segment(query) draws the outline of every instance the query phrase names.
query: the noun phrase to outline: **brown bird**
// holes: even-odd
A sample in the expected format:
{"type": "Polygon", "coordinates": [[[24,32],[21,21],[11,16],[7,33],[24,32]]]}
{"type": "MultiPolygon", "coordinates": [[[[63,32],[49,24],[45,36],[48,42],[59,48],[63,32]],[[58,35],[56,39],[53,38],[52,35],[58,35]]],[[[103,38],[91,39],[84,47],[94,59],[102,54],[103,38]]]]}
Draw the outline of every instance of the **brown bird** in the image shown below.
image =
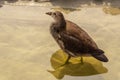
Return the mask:
{"type": "Polygon", "coordinates": [[[53,37],[56,41],[62,50],[66,52],[68,55],[68,57],[65,63],[66,64],[69,60],[71,57],[80,56],[81,56],[81,63],[83,63],[83,59],[82,56],[88,54],[99,60],[104,62],[108,62],[108,60],[106,56],[104,55],[104,51],[98,48],[98,47],[91,37],[87,34],[84,30],[74,23],[70,21],[66,20],[65,19],[62,13],[58,11],[54,11],[56,12],[48,12],[45,14],[52,16],[55,21],[55,22],[52,23],[50,27],[50,30],[53,37]]]}

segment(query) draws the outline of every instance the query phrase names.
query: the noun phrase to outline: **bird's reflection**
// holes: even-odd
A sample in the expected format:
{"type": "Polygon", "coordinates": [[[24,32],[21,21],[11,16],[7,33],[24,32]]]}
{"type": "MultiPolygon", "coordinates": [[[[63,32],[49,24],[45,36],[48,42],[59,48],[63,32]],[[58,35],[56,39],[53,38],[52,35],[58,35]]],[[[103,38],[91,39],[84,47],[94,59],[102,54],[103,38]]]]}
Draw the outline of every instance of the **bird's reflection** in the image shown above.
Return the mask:
{"type": "Polygon", "coordinates": [[[59,50],[53,54],[51,58],[51,65],[54,69],[54,71],[48,70],[51,74],[53,74],[57,79],[61,79],[65,76],[63,75],[78,76],[87,76],[99,74],[106,73],[108,71],[107,68],[104,67],[101,62],[92,57],[83,57],[84,61],[84,62],[82,65],[80,62],[80,57],[75,58],[71,58],[68,64],[66,64],[62,66],[60,65],[64,64],[65,59],[66,61],[67,55],[61,50],[59,50]]]}

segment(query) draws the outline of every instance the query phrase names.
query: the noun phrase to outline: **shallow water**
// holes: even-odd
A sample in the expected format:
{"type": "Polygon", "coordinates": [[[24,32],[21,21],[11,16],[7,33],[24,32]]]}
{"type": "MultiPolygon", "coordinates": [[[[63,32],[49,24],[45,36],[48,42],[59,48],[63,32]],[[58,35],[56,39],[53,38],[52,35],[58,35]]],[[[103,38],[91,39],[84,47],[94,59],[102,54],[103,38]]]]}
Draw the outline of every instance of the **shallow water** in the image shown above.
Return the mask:
{"type": "MultiPolygon", "coordinates": [[[[18,6],[3,6],[0,10],[0,40],[0,80],[41,80],[39,79],[46,80],[57,80],[52,74],[47,71],[48,70],[53,70],[50,61],[52,54],[56,52],[59,48],[58,46],[51,36],[49,32],[49,26],[53,19],[45,14],[45,12],[50,11],[51,11],[51,9],[46,7],[38,7],[18,6]]],[[[107,73],[97,75],[87,76],[75,76],[65,75],[63,79],[61,80],[114,80],[120,80],[120,62],[119,64],[120,59],[119,54],[120,50],[119,45],[120,47],[120,41],[119,43],[120,37],[120,33],[119,35],[120,29],[120,15],[113,15],[104,13],[103,8],[81,8],[81,10],[79,11],[73,11],[68,14],[64,14],[66,19],[70,20],[81,26],[84,30],[86,30],[89,34],[96,42],[100,48],[104,50],[106,55],[109,59],[109,63],[103,63],[104,67],[106,67],[108,71],[107,73]]]]}

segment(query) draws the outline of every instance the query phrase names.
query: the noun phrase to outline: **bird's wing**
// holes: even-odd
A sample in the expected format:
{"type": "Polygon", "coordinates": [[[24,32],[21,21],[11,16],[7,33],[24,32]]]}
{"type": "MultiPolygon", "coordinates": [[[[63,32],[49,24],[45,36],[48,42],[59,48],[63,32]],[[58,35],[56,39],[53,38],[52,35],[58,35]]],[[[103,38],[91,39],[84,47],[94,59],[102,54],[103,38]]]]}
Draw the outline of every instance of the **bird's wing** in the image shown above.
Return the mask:
{"type": "Polygon", "coordinates": [[[80,40],[76,38],[71,35],[70,35],[65,32],[61,32],[60,35],[60,40],[63,44],[64,45],[64,49],[69,55],[74,56],[79,55],[77,53],[83,52],[79,49],[83,48],[80,46],[82,45],[80,41],[78,41],[80,40]]]}
{"type": "Polygon", "coordinates": [[[69,21],[65,21],[67,22],[66,31],[67,29],[67,35],[68,33],[71,37],[72,36],[77,39],[83,44],[81,45],[85,45],[83,46],[90,49],[88,50],[92,50],[91,51],[95,49],[95,50],[98,49],[97,45],[96,44],[93,40],[85,31],[75,24],[69,21]]]}
{"type": "Polygon", "coordinates": [[[84,53],[90,54],[95,58],[99,60],[104,62],[108,62],[108,58],[103,54],[104,52],[104,51],[98,48],[96,44],[88,34],[83,30],[76,25],[75,24],[74,28],[73,28],[70,30],[67,29],[67,31],[61,33],[61,38],[63,42],[65,47],[67,47],[67,49],[74,53],[73,57],[75,54],[75,56],[79,55],[79,51],[80,53],[80,54],[84,55],[84,53]]]}

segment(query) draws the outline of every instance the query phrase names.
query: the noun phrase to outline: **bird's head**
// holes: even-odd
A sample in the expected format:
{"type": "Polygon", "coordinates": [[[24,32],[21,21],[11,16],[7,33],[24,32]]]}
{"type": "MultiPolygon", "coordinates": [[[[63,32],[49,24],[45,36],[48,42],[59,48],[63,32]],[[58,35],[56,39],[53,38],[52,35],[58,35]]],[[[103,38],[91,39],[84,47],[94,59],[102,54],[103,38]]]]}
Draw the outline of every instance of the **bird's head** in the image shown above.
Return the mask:
{"type": "Polygon", "coordinates": [[[56,21],[60,21],[65,19],[64,18],[63,14],[59,11],[54,11],[56,12],[47,12],[46,14],[52,17],[54,17],[52,18],[56,21]]]}

